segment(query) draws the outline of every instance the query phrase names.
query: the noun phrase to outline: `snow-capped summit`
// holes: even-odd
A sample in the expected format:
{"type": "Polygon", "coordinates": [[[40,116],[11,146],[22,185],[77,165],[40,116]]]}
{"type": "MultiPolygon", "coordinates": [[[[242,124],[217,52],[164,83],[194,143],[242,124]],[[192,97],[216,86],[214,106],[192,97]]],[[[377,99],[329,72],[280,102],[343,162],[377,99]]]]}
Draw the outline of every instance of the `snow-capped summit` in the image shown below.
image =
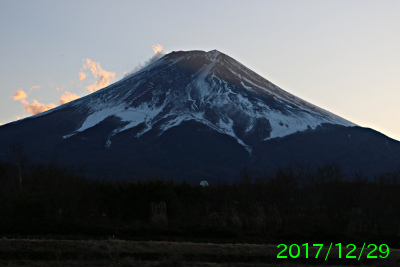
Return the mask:
{"type": "Polygon", "coordinates": [[[354,126],[354,124],[346,120],[313,105],[281,89],[255,73],[235,60],[216,50],[206,52],[201,51],[173,52],[127,78],[89,96],[69,104],[79,108],[81,113],[86,113],[77,129],[65,135],[64,139],[95,126],[110,116],[118,117],[121,121],[121,125],[112,131],[104,145],[110,148],[114,136],[124,131],[145,124],[134,136],[138,137],[151,130],[157,130],[159,135],[185,121],[193,120],[203,124],[221,133],[234,137],[237,142],[251,151],[253,144],[277,137],[282,137],[296,132],[315,128],[323,123],[337,124],[348,126],[354,126]]]}

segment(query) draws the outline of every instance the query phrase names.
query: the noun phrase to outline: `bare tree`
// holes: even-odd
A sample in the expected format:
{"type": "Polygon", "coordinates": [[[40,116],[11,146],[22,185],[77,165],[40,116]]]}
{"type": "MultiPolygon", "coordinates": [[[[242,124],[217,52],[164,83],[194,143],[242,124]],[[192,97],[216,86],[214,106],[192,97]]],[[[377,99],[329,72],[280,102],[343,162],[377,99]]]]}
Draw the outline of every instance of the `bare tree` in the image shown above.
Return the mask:
{"type": "Polygon", "coordinates": [[[10,146],[9,148],[8,155],[9,161],[14,164],[17,168],[17,178],[19,185],[20,188],[22,188],[22,180],[26,169],[27,157],[24,146],[22,144],[17,142],[13,142],[10,146]]]}

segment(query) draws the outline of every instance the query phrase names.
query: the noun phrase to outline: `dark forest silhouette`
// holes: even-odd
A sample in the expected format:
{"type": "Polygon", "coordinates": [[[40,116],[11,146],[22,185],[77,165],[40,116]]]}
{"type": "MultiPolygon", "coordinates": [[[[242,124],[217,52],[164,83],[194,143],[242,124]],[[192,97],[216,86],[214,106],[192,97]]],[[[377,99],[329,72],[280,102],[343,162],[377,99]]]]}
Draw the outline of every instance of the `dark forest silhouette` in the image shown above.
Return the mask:
{"type": "Polygon", "coordinates": [[[304,241],[353,242],[376,241],[399,246],[400,222],[400,171],[381,174],[372,181],[368,181],[362,174],[346,175],[342,173],[338,164],[334,163],[314,168],[306,164],[298,164],[291,167],[277,169],[274,175],[259,177],[252,177],[251,172],[244,170],[238,175],[237,182],[233,184],[216,183],[205,187],[182,182],[165,181],[156,178],[147,180],[115,181],[86,179],[72,168],[65,168],[55,162],[43,163],[28,163],[21,149],[15,147],[10,152],[10,162],[0,162],[0,234],[14,236],[46,235],[55,236],[83,236],[100,237],[115,236],[128,239],[171,239],[230,240],[260,242],[304,241]]]}

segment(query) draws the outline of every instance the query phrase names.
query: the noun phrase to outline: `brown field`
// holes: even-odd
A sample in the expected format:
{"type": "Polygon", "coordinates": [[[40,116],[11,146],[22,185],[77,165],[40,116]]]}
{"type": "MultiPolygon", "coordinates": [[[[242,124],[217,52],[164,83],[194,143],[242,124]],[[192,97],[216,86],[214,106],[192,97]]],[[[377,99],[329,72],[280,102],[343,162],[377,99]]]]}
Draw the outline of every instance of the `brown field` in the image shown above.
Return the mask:
{"type": "MultiPolygon", "coordinates": [[[[375,259],[367,259],[366,255],[371,251],[365,248],[360,261],[353,259],[346,259],[345,255],[350,250],[342,249],[342,259],[338,259],[338,250],[333,247],[326,262],[325,257],[328,250],[328,245],[321,250],[318,260],[314,258],[318,248],[309,247],[309,258],[305,258],[305,251],[302,250],[299,257],[295,259],[277,259],[277,255],[281,250],[275,245],[243,244],[223,244],[180,242],[130,241],[112,239],[104,240],[51,240],[29,239],[13,239],[1,238],[0,243],[0,266],[148,266],[192,266],[196,267],[205,266],[209,267],[226,266],[254,266],[258,267],[265,266],[362,266],[396,266],[397,261],[400,257],[400,250],[391,248],[389,256],[385,259],[379,258],[380,253],[374,253],[379,257],[375,259]]],[[[359,254],[361,248],[357,248],[353,255],[359,254]]],[[[282,255],[288,255],[286,250],[282,255]]]]}

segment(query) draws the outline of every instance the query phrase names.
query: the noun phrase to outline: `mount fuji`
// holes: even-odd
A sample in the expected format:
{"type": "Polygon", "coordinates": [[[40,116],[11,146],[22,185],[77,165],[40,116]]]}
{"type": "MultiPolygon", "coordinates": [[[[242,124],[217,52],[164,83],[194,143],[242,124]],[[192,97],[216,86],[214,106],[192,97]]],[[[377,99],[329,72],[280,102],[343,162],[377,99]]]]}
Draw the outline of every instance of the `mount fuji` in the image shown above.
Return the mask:
{"type": "Polygon", "coordinates": [[[157,61],[111,85],[89,95],[40,114],[0,127],[0,159],[7,160],[6,149],[13,142],[22,143],[33,161],[56,160],[63,164],[83,166],[84,173],[91,177],[105,177],[109,179],[121,179],[156,176],[196,182],[202,179],[229,181],[245,168],[261,173],[299,162],[310,162],[320,164],[338,162],[346,173],[361,172],[372,175],[400,167],[400,143],[373,130],[360,127],[349,121],[299,98],[283,90],[223,53],[214,50],[209,52],[199,51],[182,51],[169,53],[157,61]]]}

